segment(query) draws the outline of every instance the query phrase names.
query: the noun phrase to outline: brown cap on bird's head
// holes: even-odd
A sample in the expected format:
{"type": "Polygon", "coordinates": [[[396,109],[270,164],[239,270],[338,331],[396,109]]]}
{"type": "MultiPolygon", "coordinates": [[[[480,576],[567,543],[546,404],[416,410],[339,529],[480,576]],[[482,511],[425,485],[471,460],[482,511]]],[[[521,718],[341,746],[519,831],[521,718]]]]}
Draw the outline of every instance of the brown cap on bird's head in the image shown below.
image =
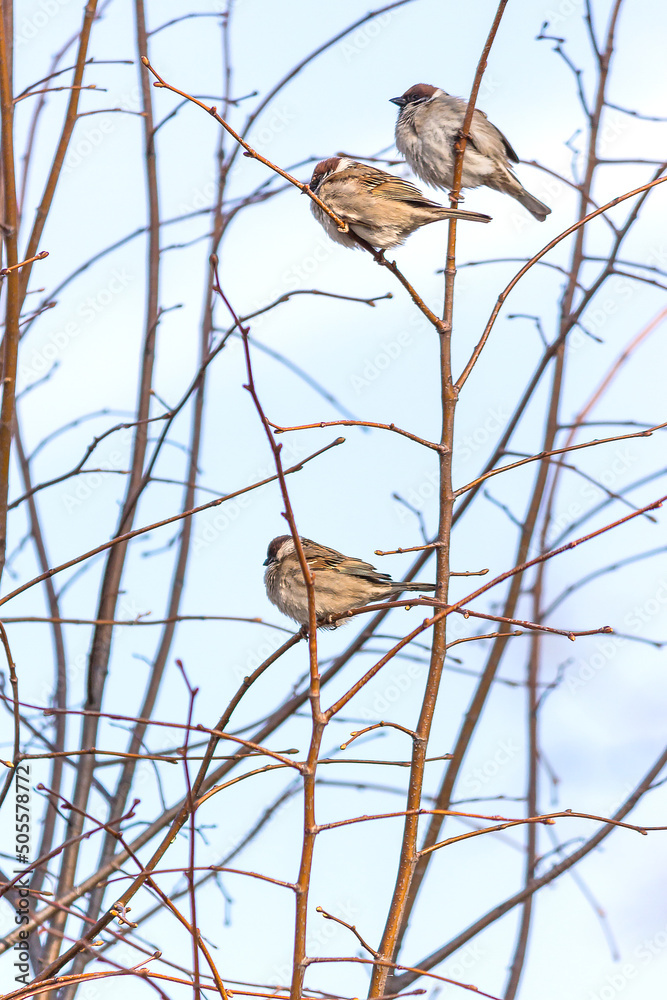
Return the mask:
{"type": "Polygon", "coordinates": [[[411,87],[400,97],[391,98],[390,102],[395,104],[402,108],[409,104],[422,102],[431,98],[435,93],[438,88],[431,85],[421,83],[411,87]]]}
{"type": "Polygon", "coordinates": [[[321,182],[328,176],[336,170],[340,163],[342,157],[330,157],[317,164],[313,172],[309,187],[315,193],[321,182]]]}
{"type": "Polygon", "coordinates": [[[293,540],[291,535],[282,535],[274,538],[269,544],[267,552],[267,557],[263,565],[267,566],[271,563],[276,561],[279,552],[287,542],[291,542],[293,548],[294,546],[293,540]]]}

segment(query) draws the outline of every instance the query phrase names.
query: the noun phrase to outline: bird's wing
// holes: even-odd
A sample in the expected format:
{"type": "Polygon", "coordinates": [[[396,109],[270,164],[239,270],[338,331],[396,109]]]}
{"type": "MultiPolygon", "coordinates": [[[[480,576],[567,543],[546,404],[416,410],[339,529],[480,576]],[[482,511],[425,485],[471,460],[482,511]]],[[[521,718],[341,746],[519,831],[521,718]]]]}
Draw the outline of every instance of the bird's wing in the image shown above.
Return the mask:
{"type": "Polygon", "coordinates": [[[368,579],[373,582],[384,581],[390,581],[391,577],[387,574],[379,572],[374,566],[364,561],[349,556],[345,561],[345,565],[339,569],[347,575],[368,579]]]}
{"type": "Polygon", "coordinates": [[[322,571],[331,571],[346,572],[346,563],[353,562],[358,562],[333,549],[306,539],[302,539],[302,543],[305,557],[309,567],[313,572],[322,571]]]}
{"type": "Polygon", "coordinates": [[[425,206],[425,205],[434,206],[434,202],[424,196],[424,195],[414,184],[400,177],[387,176],[384,181],[374,185],[372,193],[389,196],[392,200],[399,201],[425,206]]]}
{"type": "Polygon", "coordinates": [[[348,575],[368,578],[374,581],[392,579],[386,574],[380,573],[370,564],[354,557],[349,557],[331,548],[302,539],[305,556],[310,569],[314,572],[321,571],[333,571],[348,575]]]}
{"type": "Polygon", "coordinates": [[[367,171],[358,178],[372,195],[386,196],[396,201],[402,201],[424,205],[434,205],[435,203],[426,198],[416,185],[405,179],[368,166],[367,171]]]}
{"type": "Polygon", "coordinates": [[[519,163],[519,157],[503,133],[490,121],[485,113],[479,109],[475,109],[471,131],[471,135],[468,140],[480,152],[485,155],[489,155],[490,151],[486,146],[485,139],[492,139],[499,140],[511,162],[519,163]]]}
{"type": "Polygon", "coordinates": [[[302,538],[302,545],[305,557],[309,566],[313,571],[338,568],[338,566],[345,557],[340,553],[335,550],[314,542],[306,538],[302,538]]]}
{"type": "Polygon", "coordinates": [[[518,155],[502,132],[494,126],[491,126],[494,128],[503,144],[509,160],[512,162],[518,163],[519,159],[518,155]]]}

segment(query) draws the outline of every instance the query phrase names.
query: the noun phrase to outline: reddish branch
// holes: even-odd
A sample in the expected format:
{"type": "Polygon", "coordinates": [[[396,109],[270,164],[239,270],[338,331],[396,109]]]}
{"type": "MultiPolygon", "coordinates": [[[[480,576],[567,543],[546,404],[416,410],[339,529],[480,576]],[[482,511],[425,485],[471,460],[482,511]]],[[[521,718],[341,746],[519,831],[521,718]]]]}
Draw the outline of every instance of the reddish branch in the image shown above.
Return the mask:
{"type": "MultiPolygon", "coordinates": [[[[436,600],[447,602],[450,577],[450,547],[455,497],[452,481],[452,465],[454,449],[454,419],[459,390],[453,385],[451,345],[454,301],[455,254],[457,225],[454,219],[449,221],[445,278],[445,296],[442,322],[436,326],[440,343],[440,377],[442,416],[439,459],[439,512],[436,557],[436,600]]],[[[374,966],[368,997],[377,997],[385,994],[389,968],[385,963],[396,959],[410,891],[419,858],[417,848],[418,816],[408,813],[406,817],[395,885],[378,952],[382,963],[374,966]]],[[[446,617],[435,615],[434,620],[430,665],[413,747],[412,764],[406,803],[408,811],[420,808],[424,776],[424,768],[431,726],[434,715],[447,647],[446,617]]],[[[461,187],[464,152],[487,59],[508,0],[500,0],[497,10],[477,67],[455,155],[453,184],[449,201],[454,209],[458,204],[461,187]]]]}
{"type": "Polygon", "coordinates": [[[6,264],[6,295],[5,330],[2,345],[2,400],[0,406],[0,579],[5,565],[7,536],[7,509],[10,457],[14,418],[19,336],[19,321],[21,306],[18,236],[19,226],[14,165],[14,108],[11,77],[12,55],[12,39],[6,34],[11,22],[11,7],[2,2],[0,7],[0,135],[2,150],[2,177],[4,213],[3,227],[6,264]]]}

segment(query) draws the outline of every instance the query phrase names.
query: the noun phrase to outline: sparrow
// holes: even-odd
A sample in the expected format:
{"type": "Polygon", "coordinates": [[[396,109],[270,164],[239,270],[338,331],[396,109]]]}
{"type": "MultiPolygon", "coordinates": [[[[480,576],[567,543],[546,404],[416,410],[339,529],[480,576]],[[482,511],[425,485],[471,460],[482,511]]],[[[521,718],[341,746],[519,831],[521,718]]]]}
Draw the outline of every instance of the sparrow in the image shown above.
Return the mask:
{"type": "MultiPolygon", "coordinates": [[[[402,96],[389,99],[400,108],[395,129],[395,139],[398,150],[403,154],[414,173],[430,186],[443,189],[452,189],[456,143],[460,136],[468,102],[431,85],[418,84],[408,89],[402,96]]],[[[490,122],[482,111],[475,108],[464,154],[462,188],[472,188],[484,185],[513,197],[539,221],[544,221],[551,210],[526,190],[514,174],[512,163],[519,163],[518,156],[504,135],[490,122]]]]}
{"type": "Polygon", "coordinates": [[[489,223],[489,216],[473,212],[444,207],[426,198],[420,190],[408,181],[371,166],[363,164],[346,157],[332,157],[322,161],[315,167],[309,187],[345,224],[347,230],[341,231],[335,222],[312,200],[311,207],[314,216],[333,240],[353,249],[358,245],[348,234],[349,229],[377,249],[386,250],[402,244],[418,228],[431,222],[454,218],[489,223]]]}
{"type": "MultiPolygon", "coordinates": [[[[314,576],[314,587],[316,619],[319,627],[334,628],[349,611],[375,601],[395,597],[405,591],[434,591],[435,584],[393,581],[389,575],[378,572],[371,564],[319,544],[305,537],[300,538],[307,563],[314,576]]],[[[308,625],[309,617],[307,591],[292,535],[282,535],[273,539],[268,546],[264,579],[268,598],[282,613],[303,625],[308,625]]]]}

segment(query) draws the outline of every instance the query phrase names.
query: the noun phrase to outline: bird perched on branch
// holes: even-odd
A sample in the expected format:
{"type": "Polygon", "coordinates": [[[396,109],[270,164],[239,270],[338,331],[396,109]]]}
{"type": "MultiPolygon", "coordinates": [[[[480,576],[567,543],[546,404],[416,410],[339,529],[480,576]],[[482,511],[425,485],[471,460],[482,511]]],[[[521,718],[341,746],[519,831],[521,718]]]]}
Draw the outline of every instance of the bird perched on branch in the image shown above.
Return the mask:
{"type": "MultiPolygon", "coordinates": [[[[380,573],[370,564],[354,557],[348,557],[337,551],[302,537],[301,542],[306,560],[314,578],[315,609],[318,626],[334,628],[348,611],[373,602],[395,597],[406,591],[434,591],[435,584],[393,581],[388,574],[380,573]]],[[[266,562],[265,583],[268,598],[283,614],[306,626],[309,620],[307,589],[294,541],[291,535],[283,535],[275,538],[269,543],[266,562]]]]}
{"type": "MultiPolygon", "coordinates": [[[[418,84],[408,89],[402,96],[389,99],[400,108],[395,131],[396,146],[405,157],[413,172],[432,187],[450,190],[453,184],[456,143],[460,137],[468,102],[431,85],[418,84]]],[[[517,154],[503,134],[489,121],[484,113],[475,108],[464,153],[461,188],[472,188],[484,185],[513,197],[537,219],[542,222],[552,210],[527,191],[514,174],[512,164],[519,162],[517,154]]]]}
{"type": "Polygon", "coordinates": [[[400,245],[419,227],[440,220],[453,218],[481,222],[490,222],[488,215],[444,207],[426,198],[420,190],[408,181],[346,157],[331,157],[321,162],[315,167],[309,187],[344,223],[347,228],[343,230],[312,200],[311,207],[314,216],[332,239],[352,249],[358,245],[348,234],[350,230],[376,248],[384,250],[400,245]]]}

